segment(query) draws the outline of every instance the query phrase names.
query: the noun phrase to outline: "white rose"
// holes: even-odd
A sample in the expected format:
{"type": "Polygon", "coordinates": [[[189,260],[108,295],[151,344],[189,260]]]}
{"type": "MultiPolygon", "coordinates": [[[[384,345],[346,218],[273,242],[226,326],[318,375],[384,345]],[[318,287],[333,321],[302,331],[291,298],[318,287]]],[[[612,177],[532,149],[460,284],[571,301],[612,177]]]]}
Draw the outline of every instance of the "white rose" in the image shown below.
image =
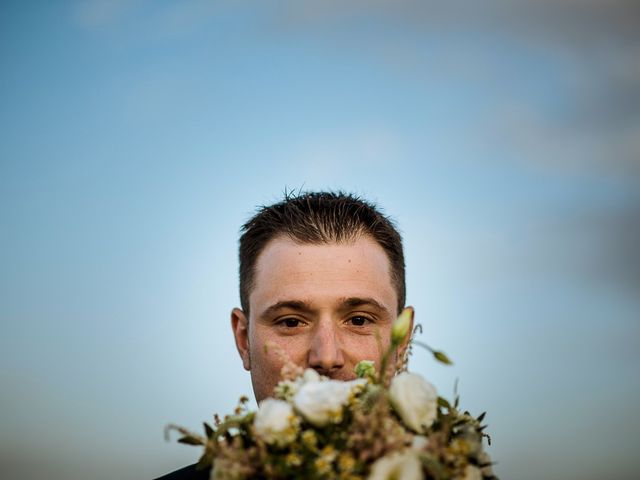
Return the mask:
{"type": "Polygon", "coordinates": [[[310,368],[308,368],[303,372],[302,379],[302,383],[305,384],[303,383],[317,382],[322,380],[322,378],[319,373],[315,370],[310,368]]]}
{"type": "Polygon", "coordinates": [[[395,452],[379,459],[373,464],[368,480],[390,480],[394,479],[411,480],[422,480],[423,477],[421,464],[415,452],[410,451],[404,452],[395,452]]]}
{"type": "Polygon", "coordinates": [[[302,386],[293,398],[293,402],[298,412],[308,421],[317,427],[321,427],[330,422],[337,423],[342,420],[342,409],[347,403],[352,391],[356,386],[366,384],[366,380],[362,379],[352,380],[354,381],[345,382],[336,380],[316,381],[308,381],[302,386]]]}
{"type": "Polygon", "coordinates": [[[271,398],[267,398],[261,402],[254,418],[254,427],[257,435],[267,443],[272,444],[285,445],[295,440],[298,429],[298,419],[295,414],[291,405],[284,401],[271,398]]]}
{"type": "Polygon", "coordinates": [[[437,416],[437,394],[435,388],[428,382],[419,375],[407,372],[403,372],[393,378],[389,391],[392,404],[406,426],[418,433],[424,432],[433,422],[437,416]]]}
{"type": "Polygon", "coordinates": [[[274,391],[274,396],[281,399],[291,402],[292,399],[299,390],[305,383],[325,380],[313,369],[306,369],[303,374],[292,380],[281,380],[276,387],[274,391]]]}

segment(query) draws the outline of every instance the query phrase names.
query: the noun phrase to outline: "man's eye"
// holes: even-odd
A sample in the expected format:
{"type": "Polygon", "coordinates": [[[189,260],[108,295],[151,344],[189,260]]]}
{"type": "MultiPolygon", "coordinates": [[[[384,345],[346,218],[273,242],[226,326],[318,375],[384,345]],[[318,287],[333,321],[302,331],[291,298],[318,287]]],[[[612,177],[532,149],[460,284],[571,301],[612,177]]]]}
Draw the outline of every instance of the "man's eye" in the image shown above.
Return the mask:
{"type": "Polygon", "coordinates": [[[361,316],[354,316],[349,319],[349,321],[352,325],[357,326],[363,326],[371,322],[368,318],[361,316]]]}
{"type": "Polygon", "coordinates": [[[283,319],[280,323],[285,326],[289,328],[294,328],[300,326],[300,320],[293,318],[285,318],[287,319],[283,319]]]}

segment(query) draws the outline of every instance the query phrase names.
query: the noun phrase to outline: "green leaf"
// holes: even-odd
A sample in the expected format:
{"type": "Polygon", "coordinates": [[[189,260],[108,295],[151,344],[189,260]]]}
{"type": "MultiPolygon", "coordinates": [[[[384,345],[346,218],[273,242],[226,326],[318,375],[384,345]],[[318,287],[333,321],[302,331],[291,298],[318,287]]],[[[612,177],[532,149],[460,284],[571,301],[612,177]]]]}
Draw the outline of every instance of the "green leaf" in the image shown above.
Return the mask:
{"type": "Polygon", "coordinates": [[[481,423],[484,418],[486,414],[486,411],[484,412],[477,417],[477,421],[481,423]]]}
{"type": "Polygon", "coordinates": [[[447,408],[450,412],[452,409],[450,403],[444,398],[439,396],[438,395],[437,401],[438,405],[444,408],[447,408]]]}
{"type": "Polygon", "coordinates": [[[203,422],[205,433],[208,438],[212,437],[214,432],[213,428],[207,423],[205,422],[203,422]]]}
{"type": "Polygon", "coordinates": [[[203,445],[203,443],[201,439],[191,436],[184,436],[177,440],[179,441],[177,442],[190,445],[203,445]]]}

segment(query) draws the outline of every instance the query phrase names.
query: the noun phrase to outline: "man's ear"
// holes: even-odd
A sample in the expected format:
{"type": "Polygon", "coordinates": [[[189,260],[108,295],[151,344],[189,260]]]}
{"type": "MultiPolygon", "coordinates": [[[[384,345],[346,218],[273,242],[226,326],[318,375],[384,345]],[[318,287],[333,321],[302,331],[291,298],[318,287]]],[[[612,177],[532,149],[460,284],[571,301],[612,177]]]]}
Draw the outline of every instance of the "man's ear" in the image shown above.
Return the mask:
{"type": "Polygon", "coordinates": [[[231,323],[237,349],[242,359],[244,368],[247,370],[251,369],[249,350],[249,322],[244,312],[238,308],[234,308],[231,313],[231,323]]]}

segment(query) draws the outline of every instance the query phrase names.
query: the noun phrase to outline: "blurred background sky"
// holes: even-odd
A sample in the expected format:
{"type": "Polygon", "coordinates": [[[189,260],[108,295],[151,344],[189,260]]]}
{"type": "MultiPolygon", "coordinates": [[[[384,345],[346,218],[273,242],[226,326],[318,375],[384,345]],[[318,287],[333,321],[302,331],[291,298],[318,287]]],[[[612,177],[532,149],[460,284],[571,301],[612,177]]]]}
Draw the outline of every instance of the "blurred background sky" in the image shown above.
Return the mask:
{"type": "Polygon", "coordinates": [[[477,414],[487,409],[497,474],[504,479],[612,479],[637,477],[640,383],[640,3],[626,0],[416,1],[294,0],[274,2],[183,0],[2,1],[0,5],[0,464],[3,479],[147,479],[195,461],[200,450],[163,440],[163,427],[171,421],[196,429],[215,412],[229,413],[239,397],[252,389],[235,350],[229,326],[229,311],[237,304],[237,241],[239,228],[258,205],[280,200],[285,189],[346,189],[380,204],[398,222],[406,243],[408,298],[424,328],[422,340],[449,353],[456,365],[444,368],[417,350],[410,368],[429,377],[448,398],[458,377],[463,406],[477,414]]]}

